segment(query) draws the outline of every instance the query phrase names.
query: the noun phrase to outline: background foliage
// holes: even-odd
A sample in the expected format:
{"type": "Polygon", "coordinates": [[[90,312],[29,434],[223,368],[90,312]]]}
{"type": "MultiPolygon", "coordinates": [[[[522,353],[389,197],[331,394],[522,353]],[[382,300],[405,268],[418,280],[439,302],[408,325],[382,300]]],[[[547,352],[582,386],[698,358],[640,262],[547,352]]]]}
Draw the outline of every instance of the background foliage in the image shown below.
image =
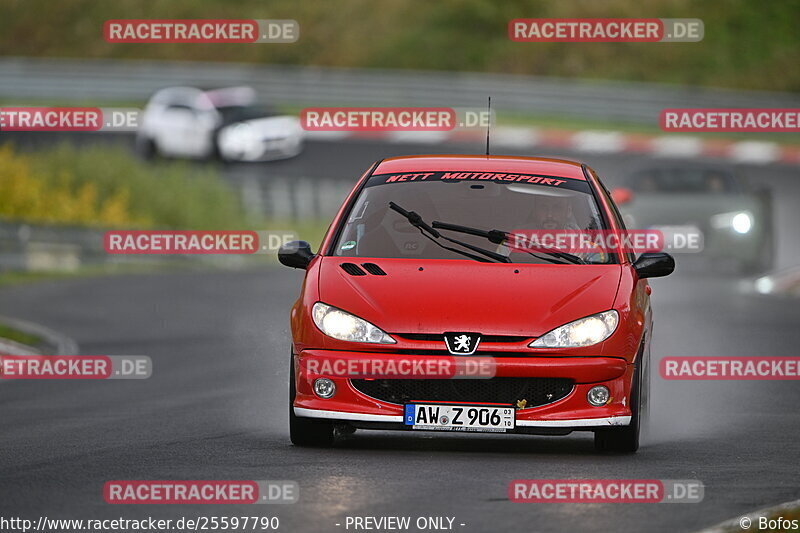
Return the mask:
{"type": "Polygon", "coordinates": [[[630,80],[753,89],[800,90],[798,21],[800,17],[800,0],[601,0],[389,0],[116,0],[110,3],[93,0],[4,0],[0,12],[0,54],[24,56],[176,59],[333,66],[477,71],[585,78],[630,80]],[[114,18],[219,18],[296,19],[301,25],[300,41],[292,44],[225,45],[221,44],[109,44],[102,39],[102,22],[114,18]],[[701,18],[705,23],[705,40],[699,43],[514,43],[507,38],[507,23],[513,18],[622,17],[701,18]]]}

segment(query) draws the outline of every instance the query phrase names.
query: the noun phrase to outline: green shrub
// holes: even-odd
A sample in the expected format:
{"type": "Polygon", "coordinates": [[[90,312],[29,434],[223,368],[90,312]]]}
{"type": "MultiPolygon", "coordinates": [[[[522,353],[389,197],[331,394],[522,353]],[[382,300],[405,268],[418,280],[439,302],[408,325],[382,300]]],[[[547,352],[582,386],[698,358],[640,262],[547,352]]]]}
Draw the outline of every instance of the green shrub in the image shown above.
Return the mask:
{"type": "Polygon", "coordinates": [[[248,226],[236,193],[225,184],[214,170],[183,162],[149,164],[138,159],[123,147],[105,146],[74,147],[68,143],[52,148],[30,153],[19,153],[9,146],[0,147],[0,218],[23,222],[104,227],[186,229],[240,229],[248,226]]]}

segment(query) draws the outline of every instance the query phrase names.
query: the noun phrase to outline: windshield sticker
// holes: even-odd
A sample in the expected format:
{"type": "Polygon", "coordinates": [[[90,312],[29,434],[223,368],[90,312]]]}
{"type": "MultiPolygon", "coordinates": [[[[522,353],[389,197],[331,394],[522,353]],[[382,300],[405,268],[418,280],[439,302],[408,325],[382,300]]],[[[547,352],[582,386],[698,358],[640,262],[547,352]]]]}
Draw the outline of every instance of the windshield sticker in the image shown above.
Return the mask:
{"type": "Polygon", "coordinates": [[[461,172],[457,171],[447,172],[427,172],[384,174],[375,175],[371,177],[366,185],[367,187],[387,184],[417,182],[444,182],[448,183],[472,181],[492,182],[502,184],[512,184],[535,185],[568,189],[585,192],[589,192],[588,184],[584,181],[577,179],[543,175],[484,172],[461,172]]]}
{"type": "Polygon", "coordinates": [[[349,250],[355,247],[356,245],[356,241],[351,240],[344,243],[341,247],[342,250],[349,250]]]}
{"type": "Polygon", "coordinates": [[[365,201],[361,207],[359,211],[354,212],[354,213],[349,222],[353,222],[362,219],[368,207],[370,202],[369,201],[365,201]]]}

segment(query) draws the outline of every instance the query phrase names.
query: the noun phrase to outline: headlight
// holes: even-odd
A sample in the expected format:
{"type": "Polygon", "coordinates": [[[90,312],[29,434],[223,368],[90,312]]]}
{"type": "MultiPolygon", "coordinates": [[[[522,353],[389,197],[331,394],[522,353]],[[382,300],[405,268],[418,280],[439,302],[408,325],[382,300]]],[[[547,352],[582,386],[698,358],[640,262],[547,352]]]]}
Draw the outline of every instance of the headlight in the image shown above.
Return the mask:
{"type": "Polygon", "coordinates": [[[616,310],[610,310],[577,320],[554,329],[529,344],[530,347],[557,348],[583,347],[599,343],[611,336],[618,324],[619,316],[616,310]]]}
{"type": "Polygon", "coordinates": [[[731,223],[732,227],[736,232],[741,234],[745,234],[749,232],[752,226],[752,219],[748,213],[739,213],[734,216],[731,223]]]}
{"type": "Polygon", "coordinates": [[[721,229],[728,228],[739,234],[747,234],[752,229],[754,218],[750,212],[746,211],[738,211],[718,214],[711,217],[711,226],[717,229],[721,229]]]}
{"type": "Polygon", "coordinates": [[[312,308],[313,320],[317,327],[325,334],[333,338],[345,341],[387,344],[393,344],[397,342],[381,329],[366,321],[356,316],[339,309],[317,301],[312,308]]]}
{"type": "Polygon", "coordinates": [[[253,143],[258,141],[258,133],[252,125],[245,123],[240,123],[233,126],[230,131],[229,137],[232,142],[239,145],[244,145],[253,143]]]}

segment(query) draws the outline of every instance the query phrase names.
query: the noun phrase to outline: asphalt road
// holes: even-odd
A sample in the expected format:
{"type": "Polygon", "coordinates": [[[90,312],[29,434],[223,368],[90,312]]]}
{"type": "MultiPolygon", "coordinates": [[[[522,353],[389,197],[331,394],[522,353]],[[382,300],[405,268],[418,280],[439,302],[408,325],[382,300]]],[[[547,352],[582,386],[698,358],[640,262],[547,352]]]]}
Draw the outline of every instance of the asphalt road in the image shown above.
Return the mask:
{"type": "MultiPolygon", "coordinates": [[[[800,488],[797,473],[800,391],[795,382],[665,382],[654,378],[653,432],[637,456],[597,456],[589,433],[565,437],[415,435],[360,431],[330,450],[298,449],[288,443],[286,405],[289,342],[287,311],[299,288],[301,274],[276,267],[249,273],[200,273],[111,277],[44,283],[0,290],[0,311],[57,328],[78,340],[83,354],[147,354],[154,360],[153,376],[149,380],[7,382],[1,385],[2,431],[0,443],[0,506],[4,516],[83,518],[206,515],[276,514],[286,531],[335,531],[346,515],[454,516],[462,531],[580,531],[591,525],[598,531],[691,531],[752,509],[797,498],[800,488]],[[286,506],[114,506],[103,503],[102,484],[112,479],[291,479],[300,483],[300,503],[286,506]],[[706,486],[705,502],[697,504],[522,504],[506,501],[507,485],[515,478],[583,478],[700,479],[706,486]]],[[[656,325],[653,355],[795,355],[800,339],[800,306],[793,302],[740,295],[736,279],[678,274],[654,284],[656,325]]]]}
{"type": "MultiPolygon", "coordinates": [[[[281,518],[281,531],[318,532],[345,530],[334,525],[349,516],[452,516],[459,531],[666,531],[693,531],[756,508],[799,498],[797,460],[800,453],[800,390],[795,382],[685,382],[653,380],[652,431],[636,456],[597,455],[588,432],[561,437],[384,433],[360,431],[327,451],[291,447],[287,436],[288,309],[298,293],[303,274],[276,267],[251,272],[202,272],[73,279],[0,289],[0,313],[44,324],[78,340],[82,354],[149,355],[155,365],[150,380],[4,382],[0,386],[0,516],[83,518],[275,515],[281,518]],[[103,503],[103,482],[115,479],[293,479],[300,485],[300,503],[280,506],[114,506],[103,503]],[[522,478],[698,479],[706,485],[704,502],[697,504],[524,504],[507,501],[508,482],[522,478]]],[[[655,322],[653,357],[694,355],[795,356],[800,340],[800,306],[795,301],[749,295],[742,291],[740,279],[680,267],[676,275],[653,283],[655,322]]],[[[284,171],[358,174],[374,158],[421,148],[357,143],[337,146],[311,145],[306,159],[280,163],[284,171]],[[325,152],[333,163],[323,166],[325,152]]],[[[779,189],[778,219],[781,229],[799,228],[794,168],[754,168],[755,177],[779,189]]],[[[613,173],[634,161],[627,157],[583,157],[602,173],[613,173]]],[[[796,236],[786,230],[779,235],[781,264],[797,263],[796,236]]],[[[278,167],[254,166],[247,171],[267,176],[278,167]]]]}

